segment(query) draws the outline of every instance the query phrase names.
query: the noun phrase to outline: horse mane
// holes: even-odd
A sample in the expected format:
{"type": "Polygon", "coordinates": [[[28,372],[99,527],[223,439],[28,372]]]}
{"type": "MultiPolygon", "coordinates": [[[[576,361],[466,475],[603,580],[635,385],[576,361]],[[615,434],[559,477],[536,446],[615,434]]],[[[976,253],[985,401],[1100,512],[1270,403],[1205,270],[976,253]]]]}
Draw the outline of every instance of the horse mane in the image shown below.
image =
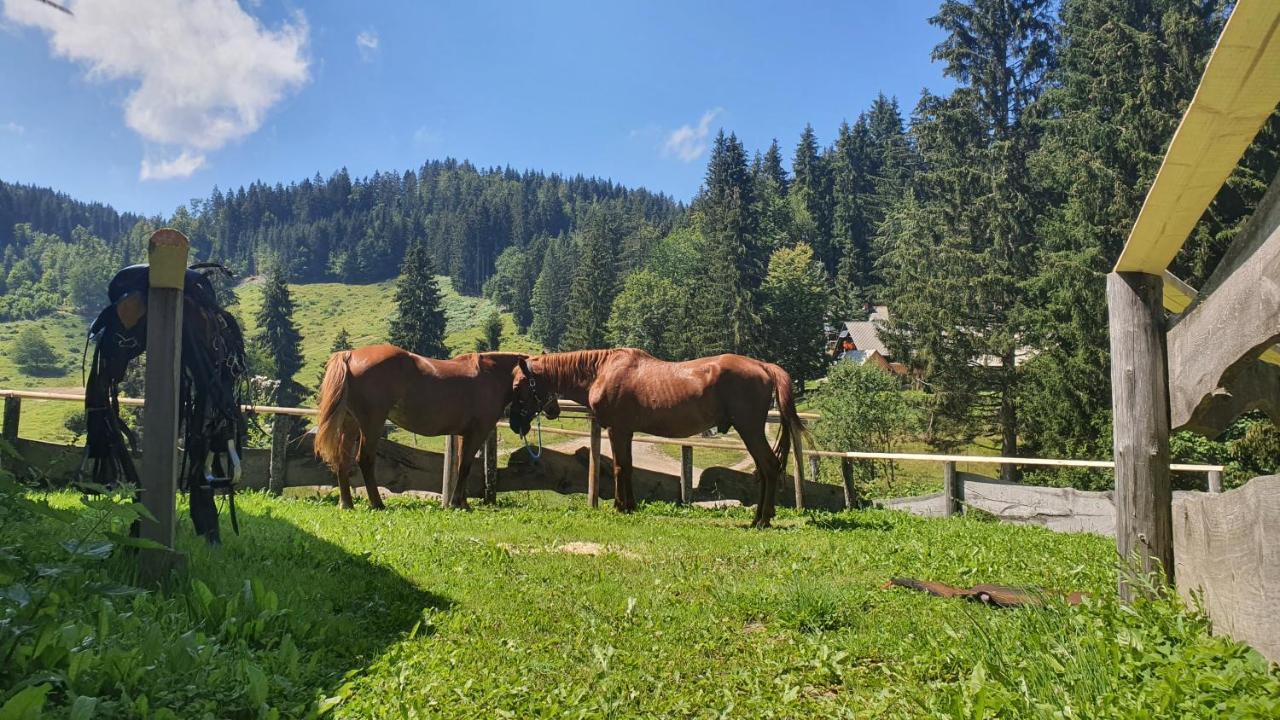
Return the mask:
{"type": "Polygon", "coordinates": [[[539,365],[538,374],[553,378],[555,383],[561,387],[584,387],[594,380],[599,367],[616,350],[608,349],[596,349],[547,354],[537,357],[539,365]]]}

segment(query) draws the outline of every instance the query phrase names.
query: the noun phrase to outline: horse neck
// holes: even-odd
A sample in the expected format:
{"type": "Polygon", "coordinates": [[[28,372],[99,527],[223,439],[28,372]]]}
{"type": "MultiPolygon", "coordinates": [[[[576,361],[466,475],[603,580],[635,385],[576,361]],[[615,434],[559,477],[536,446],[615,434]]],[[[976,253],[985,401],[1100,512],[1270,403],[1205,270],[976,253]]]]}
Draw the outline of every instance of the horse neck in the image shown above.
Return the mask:
{"type": "Polygon", "coordinates": [[[581,351],[543,355],[538,360],[534,372],[550,383],[552,391],[569,400],[585,405],[587,404],[589,390],[603,364],[609,357],[611,350],[585,350],[581,351]]]}

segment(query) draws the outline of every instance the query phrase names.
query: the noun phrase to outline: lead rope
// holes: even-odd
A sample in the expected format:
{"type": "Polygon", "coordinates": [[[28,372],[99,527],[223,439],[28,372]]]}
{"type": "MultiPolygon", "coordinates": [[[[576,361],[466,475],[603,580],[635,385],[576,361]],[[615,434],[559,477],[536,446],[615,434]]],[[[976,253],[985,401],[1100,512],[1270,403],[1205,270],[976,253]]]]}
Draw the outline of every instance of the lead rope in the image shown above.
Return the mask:
{"type": "Polygon", "coordinates": [[[541,411],[535,418],[537,430],[537,446],[538,450],[536,454],[527,441],[527,434],[522,437],[526,451],[535,462],[539,461],[543,453],[543,448],[541,432],[541,411]]]}

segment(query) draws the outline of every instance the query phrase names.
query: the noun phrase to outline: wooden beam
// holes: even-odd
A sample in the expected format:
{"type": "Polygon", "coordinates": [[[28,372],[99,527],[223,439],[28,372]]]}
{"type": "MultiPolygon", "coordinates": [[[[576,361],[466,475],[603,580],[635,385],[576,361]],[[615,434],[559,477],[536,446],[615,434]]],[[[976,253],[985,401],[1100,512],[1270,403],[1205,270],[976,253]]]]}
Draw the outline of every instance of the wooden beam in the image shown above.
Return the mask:
{"type": "Polygon", "coordinates": [[[683,505],[691,504],[693,495],[692,489],[693,469],[693,447],[684,444],[681,448],[681,469],[680,502],[683,505]]]}
{"type": "Polygon", "coordinates": [[[1193,298],[1183,313],[1174,320],[1168,332],[1168,364],[1170,383],[1170,402],[1174,428],[1186,424],[1202,401],[1223,386],[1233,369],[1252,364],[1280,339],[1280,234],[1280,179],[1278,175],[1247,225],[1238,236],[1202,291],[1193,298]]]}
{"type": "Polygon", "coordinates": [[[21,397],[6,396],[4,401],[2,438],[11,446],[15,445],[19,437],[21,409],[21,397]]]}
{"type": "MultiPolygon", "coordinates": [[[[1173,565],[1171,490],[1169,467],[1169,409],[1161,276],[1141,273],[1111,273],[1107,280],[1110,334],[1116,517],[1117,548],[1123,562],[1137,563],[1133,570],[1151,584],[1172,581],[1173,565]]],[[[1119,585],[1121,600],[1130,601],[1136,593],[1129,574],[1122,569],[1119,585]]]]}
{"type": "Polygon", "coordinates": [[[794,506],[796,510],[804,510],[804,499],[803,494],[805,471],[805,464],[801,434],[793,432],[791,438],[793,447],[795,475],[794,476],[794,506]]]}
{"type": "Polygon", "coordinates": [[[957,472],[956,463],[951,461],[943,463],[943,472],[944,516],[949,517],[963,512],[963,487],[957,472]]]}
{"type": "MultiPolygon", "coordinates": [[[[170,548],[174,547],[176,519],[175,504],[177,477],[179,471],[178,436],[183,312],[182,301],[189,242],[182,233],[172,229],[161,229],[152,234],[148,242],[149,278],[146,349],[145,394],[148,400],[143,409],[142,455],[140,473],[141,501],[155,520],[140,519],[139,536],[170,548]]],[[[172,560],[161,553],[142,554],[142,574],[149,580],[159,579],[166,573],[172,560]]]]}
{"type": "Polygon", "coordinates": [[[281,496],[287,484],[287,458],[288,444],[292,421],[292,417],[284,415],[277,415],[272,424],[269,472],[269,493],[275,496],[281,496]]]}
{"type": "Polygon", "coordinates": [[[1280,102],[1280,4],[1272,0],[1239,0],[1226,24],[1204,72],[1195,95],[1181,121],[1114,270],[1120,272],[1162,273],[1169,265],[1253,139],[1280,102]]]}
{"type": "Polygon", "coordinates": [[[497,450],[498,438],[496,425],[486,440],[483,449],[484,479],[483,504],[490,505],[496,504],[496,500],[498,481],[497,450]]]}
{"type": "Polygon", "coordinates": [[[1183,430],[1195,432],[1209,438],[1216,438],[1232,425],[1235,420],[1243,414],[1255,410],[1263,410],[1275,423],[1280,424],[1280,367],[1267,363],[1255,361],[1247,361],[1236,365],[1228,372],[1218,387],[1183,414],[1175,410],[1171,417],[1171,427],[1175,430],[1183,430]]]}
{"type": "Polygon", "coordinates": [[[601,470],[601,425],[592,417],[590,429],[590,445],[588,467],[588,498],[589,506],[593,508],[598,507],[599,499],[599,477],[601,470]]]}
{"type": "Polygon", "coordinates": [[[854,481],[854,459],[845,457],[847,458],[841,458],[841,474],[843,486],[845,503],[846,509],[852,509],[857,508],[860,502],[854,481]]]}
{"type": "Polygon", "coordinates": [[[454,506],[453,497],[459,478],[460,467],[459,436],[447,435],[445,439],[442,469],[441,498],[441,507],[448,510],[454,506]]]}

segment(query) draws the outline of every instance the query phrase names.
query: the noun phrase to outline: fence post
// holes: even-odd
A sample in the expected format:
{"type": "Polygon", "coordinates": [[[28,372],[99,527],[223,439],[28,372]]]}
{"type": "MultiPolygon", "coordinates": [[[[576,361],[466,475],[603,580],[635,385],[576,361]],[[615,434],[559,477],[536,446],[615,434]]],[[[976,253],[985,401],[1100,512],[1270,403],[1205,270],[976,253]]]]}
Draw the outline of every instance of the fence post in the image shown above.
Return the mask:
{"type": "Polygon", "coordinates": [[[458,436],[448,434],[445,439],[443,462],[441,493],[442,497],[441,504],[442,508],[448,509],[453,507],[453,495],[458,481],[459,463],[458,436]]]}
{"type": "MultiPolygon", "coordinates": [[[[1173,584],[1172,492],[1169,465],[1170,411],[1162,276],[1137,272],[1111,272],[1107,278],[1111,366],[1117,550],[1124,564],[1136,560],[1136,570],[1155,587],[1157,583],[1173,584]]],[[[1118,586],[1121,600],[1128,603],[1142,586],[1132,585],[1127,567],[1121,569],[1118,586]]]]}
{"type": "Polygon", "coordinates": [[[693,493],[692,487],[693,469],[693,447],[686,445],[681,445],[681,452],[680,503],[686,505],[691,504],[693,493]]]}
{"type": "Polygon", "coordinates": [[[599,493],[599,483],[601,447],[601,428],[596,419],[591,417],[591,427],[588,475],[588,496],[589,506],[593,508],[598,507],[599,493]]]}
{"type": "Polygon", "coordinates": [[[281,414],[276,414],[273,421],[272,427],[269,466],[269,491],[272,495],[281,496],[286,486],[287,472],[287,451],[292,422],[292,417],[281,414]]]}
{"type": "Polygon", "coordinates": [[[3,439],[12,446],[15,446],[19,436],[19,430],[21,406],[21,398],[14,396],[6,396],[4,400],[3,423],[3,439]]]}
{"type": "Polygon", "coordinates": [[[802,451],[802,440],[799,433],[793,433],[791,438],[793,447],[795,473],[794,480],[795,510],[804,510],[803,490],[804,482],[804,466],[805,464],[802,451]]]}
{"type": "Polygon", "coordinates": [[[841,459],[841,472],[844,491],[845,503],[846,509],[852,509],[858,506],[859,500],[853,478],[854,470],[854,462],[853,458],[845,457],[841,459]]]}
{"type": "Polygon", "coordinates": [[[1222,475],[1221,471],[1213,470],[1208,472],[1208,491],[1211,493],[1222,493],[1222,475]]]}
{"type": "MultiPolygon", "coordinates": [[[[165,228],[152,233],[148,243],[149,279],[146,350],[145,395],[140,482],[142,503],[155,520],[140,519],[139,537],[161,544],[171,550],[174,546],[176,514],[175,509],[179,457],[177,451],[182,335],[182,301],[189,242],[181,232],[165,228]]],[[[174,564],[172,553],[158,551],[141,553],[140,570],[147,580],[160,579],[174,564]]]]}
{"type": "Polygon", "coordinates": [[[964,496],[963,485],[958,475],[955,461],[947,461],[943,463],[944,497],[944,516],[949,517],[963,512],[962,504],[964,496]]]}
{"type": "Polygon", "coordinates": [[[497,482],[497,446],[498,438],[496,425],[486,440],[483,448],[484,476],[483,504],[490,505],[496,504],[497,482]]]}

